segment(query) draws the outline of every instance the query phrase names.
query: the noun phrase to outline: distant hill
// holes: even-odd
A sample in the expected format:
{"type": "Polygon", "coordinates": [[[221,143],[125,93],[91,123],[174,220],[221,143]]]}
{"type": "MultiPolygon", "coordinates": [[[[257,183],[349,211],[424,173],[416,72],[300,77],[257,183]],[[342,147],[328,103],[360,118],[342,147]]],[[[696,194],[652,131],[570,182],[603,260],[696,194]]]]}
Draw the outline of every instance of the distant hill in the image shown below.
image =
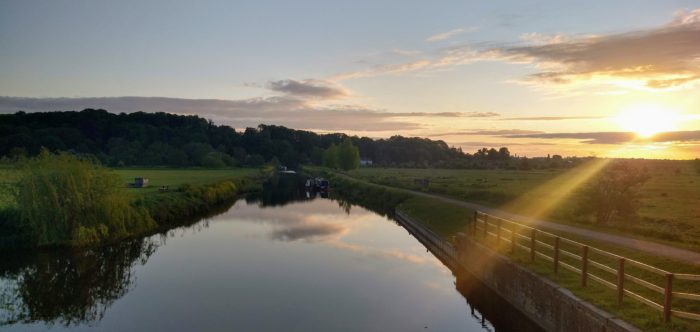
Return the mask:
{"type": "MultiPolygon", "coordinates": [[[[321,134],[271,125],[262,125],[239,132],[228,126],[217,125],[204,118],[163,113],[146,113],[142,112],[113,114],[101,109],[86,109],[79,112],[49,112],[4,114],[0,115],[0,157],[13,158],[22,155],[36,155],[43,146],[52,151],[67,151],[94,156],[108,166],[193,166],[220,167],[238,165],[258,166],[275,158],[282,164],[293,167],[303,163],[320,164],[323,151],[333,144],[339,144],[346,135],[341,133],[321,134]]],[[[361,159],[373,160],[374,165],[420,167],[457,167],[466,163],[473,157],[447,145],[444,141],[396,136],[386,139],[375,139],[353,136],[351,141],[360,148],[361,159]]],[[[509,156],[491,153],[491,160],[509,156]]]]}

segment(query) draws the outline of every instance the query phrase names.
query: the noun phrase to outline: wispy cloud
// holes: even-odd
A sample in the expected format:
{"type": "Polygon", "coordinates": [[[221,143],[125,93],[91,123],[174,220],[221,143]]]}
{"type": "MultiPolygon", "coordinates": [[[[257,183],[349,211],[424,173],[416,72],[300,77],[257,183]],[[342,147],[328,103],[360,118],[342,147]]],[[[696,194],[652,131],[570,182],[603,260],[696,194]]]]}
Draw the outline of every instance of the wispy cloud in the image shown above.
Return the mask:
{"type": "Polygon", "coordinates": [[[452,142],[450,143],[457,146],[474,148],[476,149],[485,147],[490,148],[506,147],[517,146],[542,146],[557,145],[556,143],[544,142],[527,142],[527,143],[507,141],[506,140],[497,142],[491,141],[472,141],[452,142]]]}
{"type": "MultiPolygon", "coordinates": [[[[625,88],[651,89],[655,90],[690,86],[700,81],[700,9],[678,12],[675,18],[667,24],[652,29],[605,35],[570,36],[561,34],[555,35],[546,35],[538,33],[528,33],[521,36],[524,45],[510,45],[496,46],[492,43],[454,46],[444,49],[434,56],[408,62],[383,65],[364,70],[337,75],[333,80],[340,80],[371,76],[404,74],[419,71],[443,69],[483,61],[497,61],[532,65],[538,72],[514,81],[531,85],[560,86],[580,84],[597,84],[616,85],[625,88]]],[[[462,32],[466,29],[455,29],[429,37],[428,41],[444,40],[462,32]]]]}
{"type": "Polygon", "coordinates": [[[691,142],[700,141],[700,131],[675,131],[660,133],[648,138],[641,139],[635,133],[627,132],[592,132],[570,133],[547,133],[519,135],[511,135],[505,136],[511,138],[529,138],[552,139],[575,139],[587,144],[619,144],[633,141],[638,142],[652,142],[656,143],[673,142],[691,142]]]}
{"type": "Polygon", "coordinates": [[[343,87],[335,83],[327,81],[310,79],[298,81],[297,80],[285,79],[286,80],[270,81],[265,85],[269,90],[286,94],[286,95],[304,98],[309,98],[332,99],[347,97],[350,93],[343,87]]]}
{"type": "Polygon", "coordinates": [[[567,42],[571,40],[571,37],[563,34],[548,35],[535,32],[525,33],[520,36],[520,39],[527,43],[534,44],[557,44],[567,42]]]}
{"type": "Polygon", "coordinates": [[[536,84],[572,84],[580,82],[598,81],[613,82],[623,80],[622,84],[641,88],[660,89],[689,85],[700,80],[700,8],[692,11],[678,13],[675,19],[667,24],[654,29],[607,35],[578,37],[557,36],[548,40],[539,35],[528,35],[531,40],[541,42],[523,46],[495,48],[489,51],[492,57],[506,61],[524,62],[534,64],[541,71],[526,77],[525,82],[536,84]]]}
{"type": "Polygon", "coordinates": [[[435,113],[427,112],[411,112],[403,113],[394,112],[390,113],[385,114],[391,114],[397,117],[429,117],[433,116],[438,117],[455,117],[478,118],[486,118],[497,117],[501,115],[499,113],[491,112],[433,112],[435,113]]]}
{"type": "Polygon", "coordinates": [[[446,40],[454,37],[460,34],[476,31],[477,29],[476,27],[472,27],[470,28],[459,28],[435,34],[431,36],[426,39],[427,42],[433,42],[446,40]]]}
{"type": "Polygon", "coordinates": [[[532,134],[536,134],[545,133],[542,131],[531,130],[513,129],[505,129],[501,130],[481,130],[463,131],[459,131],[440,133],[428,135],[432,137],[450,136],[473,135],[477,136],[481,135],[486,136],[494,136],[515,135],[532,134]]]}
{"type": "Polygon", "coordinates": [[[431,61],[424,59],[418,60],[395,64],[375,65],[368,69],[348,72],[338,74],[330,78],[331,81],[340,81],[350,79],[388,75],[394,75],[411,72],[427,68],[431,65],[431,61]]]}
{"type": "Polygon", "coordinates": [[[550,121],[571,120],[582,120],[601,119],[608,118],[605,116],[535,116],[533,117],[517,117],[503,118],[498,120],[522,121],[550,121]]]}

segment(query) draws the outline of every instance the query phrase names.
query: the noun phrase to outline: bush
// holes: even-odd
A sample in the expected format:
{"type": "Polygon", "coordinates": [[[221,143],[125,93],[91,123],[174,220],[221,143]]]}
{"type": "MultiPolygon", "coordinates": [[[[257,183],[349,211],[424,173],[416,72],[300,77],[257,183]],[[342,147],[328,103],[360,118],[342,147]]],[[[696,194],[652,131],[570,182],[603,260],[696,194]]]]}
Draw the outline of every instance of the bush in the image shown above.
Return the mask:
{"type": "Polygon", "coordinates": [[[209,152],[202,160],[202,166],[212,168],[222,168],[226,166],[226,163],[223,161],[222,156],[223,154],[219,152],[209,152]]]}
{"type": "Polygon", "coordinates": [[[20,168],[20,175],[15,192],[20,223],[27,226],[32,240],[36,246],[57,245],[65,245],[78,246],[95,244],[105,241],[123,238],[132,234],[146,231],[155,227],[155,223],[148,215],[145,209],[132,207],[121,180],[118,176],[92,161],[76,157],[66,153],[52,154],[44,149],[37,157],[26,161],[20,168]]]}
{"type": "Polygon", "coordinates": [[[582,190],[577,212],[584,215],[589,214],[595,215],[597,224],[607,224],[616,216],[627,218],[634,216],[639,208],[638,203],[639,190],[642,184],[646,182],[649,178],[648,174],[633,167],[628,163],[624,162],[616,162],[604,168],[599,178],[582,190]]]}

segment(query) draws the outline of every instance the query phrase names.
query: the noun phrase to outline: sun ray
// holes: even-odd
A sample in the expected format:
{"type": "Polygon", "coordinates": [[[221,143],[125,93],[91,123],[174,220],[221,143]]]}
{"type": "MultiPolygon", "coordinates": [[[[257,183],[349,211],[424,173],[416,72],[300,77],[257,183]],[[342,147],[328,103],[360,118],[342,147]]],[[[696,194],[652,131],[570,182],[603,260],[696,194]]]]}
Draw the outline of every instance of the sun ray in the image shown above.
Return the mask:
{"type": "Polygon", "coordinates": [[[566,172],[543,184],[520,196],[502,207],[505,210],[531,218],[532,223],[538,219],[547,217],[579,188],[585,184],[590,179],[601,171],[610,161],[610,159],[599,159],[597,158],[566,172]]]}

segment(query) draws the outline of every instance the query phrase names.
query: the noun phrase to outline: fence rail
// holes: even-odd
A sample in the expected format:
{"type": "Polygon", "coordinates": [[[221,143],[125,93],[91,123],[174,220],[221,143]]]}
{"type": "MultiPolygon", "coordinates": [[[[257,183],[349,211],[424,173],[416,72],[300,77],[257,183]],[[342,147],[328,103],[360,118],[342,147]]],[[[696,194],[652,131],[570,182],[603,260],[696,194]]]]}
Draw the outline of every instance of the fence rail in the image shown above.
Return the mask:
{"type": "MultiPolygon", "coordinates": [[[[675,280],[694,281],[700,281],[700,275],[678,273],[674,273],[625,257],[541,230],[527,225],[481,212],[476,211],[470,231],[472,236],[482,235],[485,239],[493,238],[497,246],[509,246],[511,253],[519,250],[529,253],[531,262],[541,258],[551,263],[555,274],[559,273],[560,267],[579,275],[581,279],[581,284],[584,288],[590,279],[617,292],[618,303],[622,304],[625,296],[662,312],[664,321],[670,322],[672,316],[695,320],[700,320],[700,313],[695,313],[677,310],[673,309],[673,298],[694,301],[700,301],[700,294],[673,291],[673,285],[675,280]],[[628,273],[629,268],[636,268],[660,276],[663,280],[662,286],[656,283],[628,273]],[[663,302],[659,303],[641,294],[630,289],[629,282],[651,293],[663,295],[663,302]],[[615,262],[613,266],[592,258],[592,253],[615,262]],[[604,273],[600,275],[593,272],[591,268],[604,273]],[[572,263],[563,262],[561,258],[567,258],[572,263]],[[547,238],[552,244],[545,242],[547,238]],[[566,245],[568,249],[561,248],[566,245]]],[[[700,289],[700,282],[698,286],[691,289],[700,289]]]]}

